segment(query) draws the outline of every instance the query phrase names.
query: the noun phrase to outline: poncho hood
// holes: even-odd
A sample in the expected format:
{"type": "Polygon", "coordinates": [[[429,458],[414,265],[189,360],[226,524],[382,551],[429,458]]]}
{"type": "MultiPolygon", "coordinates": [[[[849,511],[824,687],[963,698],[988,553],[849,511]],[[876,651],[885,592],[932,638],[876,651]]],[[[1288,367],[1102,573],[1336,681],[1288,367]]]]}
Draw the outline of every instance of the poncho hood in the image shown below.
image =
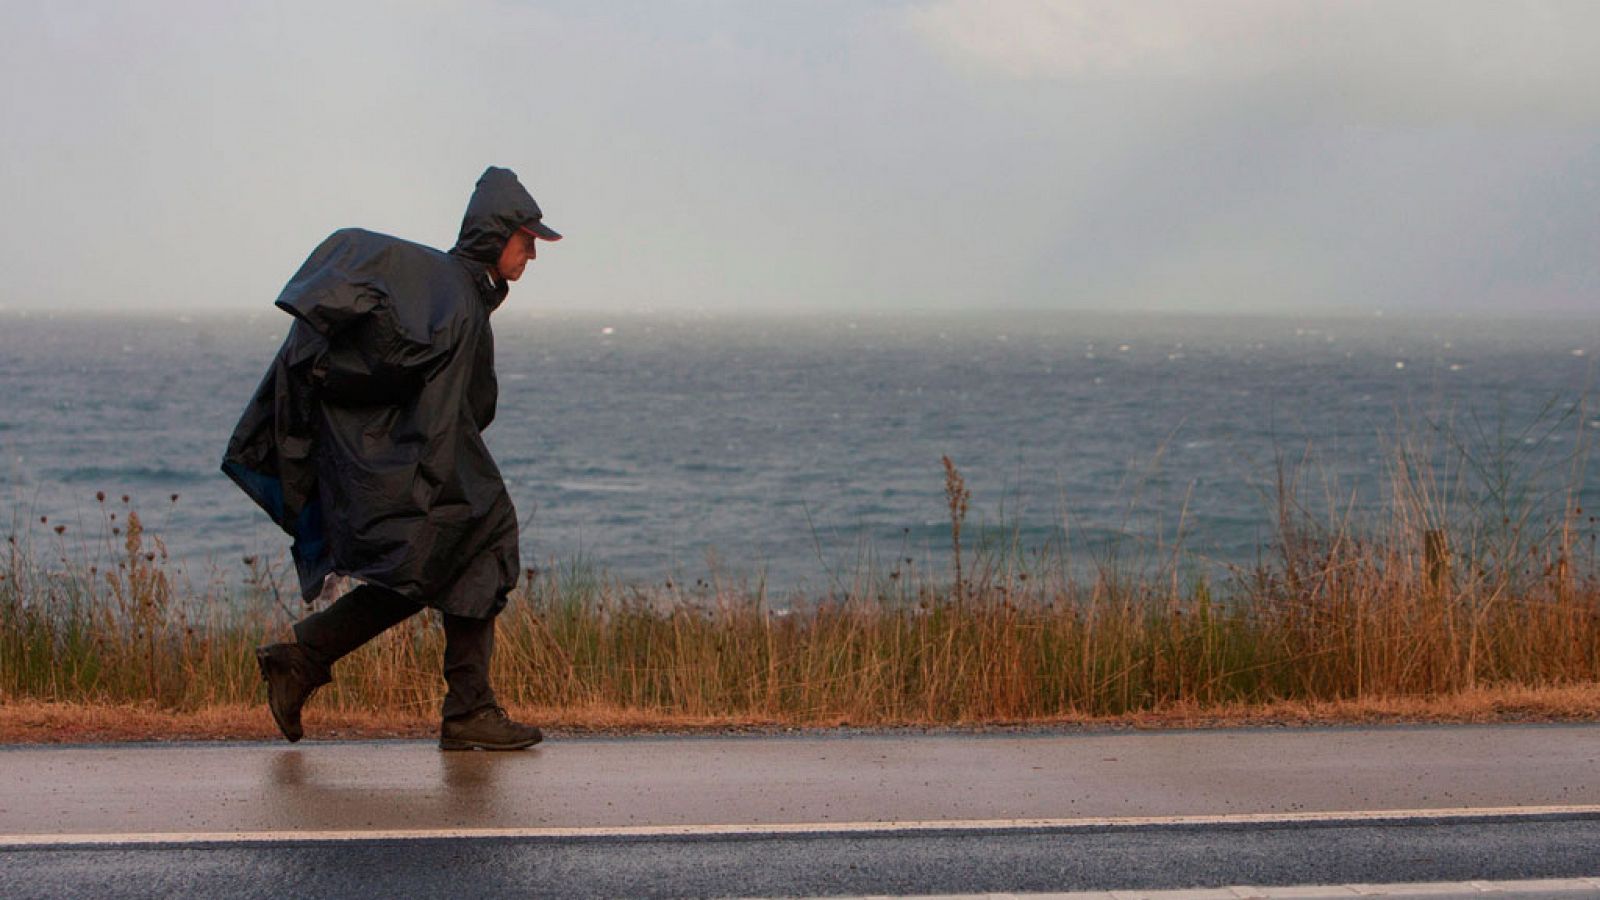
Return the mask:
{"type": "Polygon", "coordinates": [[[495,263],[510,237],[517,229],[542,218],[542,211],[511,169],[490,166],[479,178],[464,215],[457,242],[450,253],[488,264],[495,263]]]}

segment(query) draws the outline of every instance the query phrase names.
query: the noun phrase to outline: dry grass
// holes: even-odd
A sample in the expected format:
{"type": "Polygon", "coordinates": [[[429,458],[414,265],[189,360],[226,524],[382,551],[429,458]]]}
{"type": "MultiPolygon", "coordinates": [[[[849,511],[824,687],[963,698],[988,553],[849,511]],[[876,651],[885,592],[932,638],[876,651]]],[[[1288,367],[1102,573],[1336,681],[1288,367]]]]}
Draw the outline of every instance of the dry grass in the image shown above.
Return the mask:
{"type": "MultiPolygon", "coordinates": [[[[1445,697],[1411,697],[1210,707],[1188,704],[1118,716],[1062,716],[1028,720],[1002,720],[965,726],[966,730],[1029,729],[1184,729],[1350,725],[1600,722],[1600,683],[1550,688],[1511,687],[1475,690],[1445,697]]],[[[163,709],[150,705],[91,705],[24,701],[0,706],[0,743],[45,744],[156,741],[276,740],[280,738],[263,704],[215,706],[189,711],[163,709]]],[[[793,725],[763,717],[696,717],[608,707],[559,708],[513,707],[513,714],[559,735],[670,734],[792,732],[793,725]]],[[[431,714],[340,710],[317,706],[306,712],[307,733],[319,740],[433,737],[439,724],[431,714]]],[[[906,721],[893,727],[920,730],[952,727],[947,723],[906,721]]],[[[842,720],[812,724],[812,728],[840,728],[852,723],[842,720]]]]}
{"type": "MultiPolygon", "coordinates": [[[[1600,719],[1600,585],[1594,558],[1595,525],[1569,493],[1555,493],[1553,511],[1463,504],[1452,494],[1408,452],[1396,452],[1387,519],[1354,524],[1331,504],[1312,513],[1289,475],[1279,479],[1276,555],[1219,581],[1187,572],[1177,551],[1162,550],[1155,566],[1073,568],[1052,557],[1033,560],[980,540],[961,563],[960,531],[969,496],[958,472],[947,460],[954,578],[861,572],[850,586],[773,611],[763,591],[730,586],[639,588],[575,570],[531,574],[499,622],[494,681],[503,703],[559,728],[978,727],[1009,723],[1159,725],[1411,720],[1600,719]]],[[[131,735],[269,737],[251,650],[282,632],[292,614],[275,601],[279,576],[256,562],[242,585],[187,588],[166,570],[164,548],[124,509],[112,550],[95,563],[43,564],[26,540],[13,539],[0,570],[0,736],[19,741],[54,733],[85,739],[131,735]]],[[[430,734],[440,697],[441,634],[428,614],[398,627],[344,661],[307,713],[313,735],[430,734]]]]}

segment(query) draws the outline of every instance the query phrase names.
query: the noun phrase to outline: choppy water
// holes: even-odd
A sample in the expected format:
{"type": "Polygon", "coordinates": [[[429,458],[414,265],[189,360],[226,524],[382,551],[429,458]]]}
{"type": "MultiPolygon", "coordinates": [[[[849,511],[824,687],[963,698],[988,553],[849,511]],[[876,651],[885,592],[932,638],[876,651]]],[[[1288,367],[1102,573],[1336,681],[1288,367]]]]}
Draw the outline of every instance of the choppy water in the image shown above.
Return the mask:
{"type": "MultiPolygon", "coordinates": [[[[487,436],[525,521],[524,552],[530,564],[584,558],[616,574],[639,580],[762,575],[777,589],[820,588],[834,571],[855,572],[864,554],[942,565],[947,532],[941,455],[955,459],[974,495],[970,522],[1005,523],[1028,549],[1046,545],[1066,530],[1086,547],[1171,536],[1181,520],[1186,546],[1207,559],[1248,562],[1268,539],[1275,457],[1300,460],[1311,447],[1313,494],[1332,492],[1364,509],[1377,502],[1396,427],[1427,435],[1441,422],[1453,423],[1436,443],[1460,442],[1484,460],[1503,455],[1529,467],[1569,459],[1583,436],[1600,437],[1596,410],[1572,411],[1595,386],[1600,322],[1539,322],[1243,319],[1085,315],[861,319],[539,318],[509,307],[495,317],[501,385],[500,414],[487,436]]],[[[129,496],[189,569],[239,567],[241,556],[283,554],[287,541],[216,469],[230,430],[287,327],[287,315],[270,311],[251,317],[50,318],[0,314],[0,493],[9,521],[47,543],[99,534],[98,492],[129,496]]],[[[1600,476],[1592,465],[1582,479],[1587,502],[1600,503],[1600,476]]]]}

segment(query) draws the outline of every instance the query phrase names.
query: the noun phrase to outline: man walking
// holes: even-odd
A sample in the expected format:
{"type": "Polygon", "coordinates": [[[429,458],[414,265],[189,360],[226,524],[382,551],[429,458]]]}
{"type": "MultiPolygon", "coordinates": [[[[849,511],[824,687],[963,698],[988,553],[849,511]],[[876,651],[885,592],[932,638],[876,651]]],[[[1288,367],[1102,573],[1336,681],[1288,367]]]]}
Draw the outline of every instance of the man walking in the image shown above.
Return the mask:
{"type": "Polygon", "coordinates": [[[455,247],[446,253],[403,240],[354,228],[335,232],[311,254],[275,301],[296,320],[229,442],[222,469],[289,534],[303,597],[309,603],[333,574],[361,582],[328,607],[294,624],[294,640],[256,650],[274,721],[290,742],[301,739],[301,707],[317,688],[329,682],[334,662],[426,606],[441,611],[446,638],[441,749],[514,750],[539,742],[539,729],[512,721],[498,704],[488,681],[495,621],[519,575],[518,520],[500,475],[480,435],[494,418],[497,394],[490,316],[536,254],[536,241],[562,237],[543,223],[541,209],[509,169],[489,167],[475,185],[455,247]]]}

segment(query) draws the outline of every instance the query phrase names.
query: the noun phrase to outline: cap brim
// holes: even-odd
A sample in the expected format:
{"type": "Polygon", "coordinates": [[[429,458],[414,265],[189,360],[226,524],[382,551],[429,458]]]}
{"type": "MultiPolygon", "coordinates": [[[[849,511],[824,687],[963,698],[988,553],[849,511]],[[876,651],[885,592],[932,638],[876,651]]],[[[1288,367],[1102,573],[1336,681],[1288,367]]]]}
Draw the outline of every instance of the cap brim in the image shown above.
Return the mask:
{"type": "Polygon", "coordinates": [[[557,241],[561,240],[563,236],[558,232],[543,224],[541,220],[535,220],[523,225],[522,229],[530,232],[540,239],[548,241],[557,241]]]}

